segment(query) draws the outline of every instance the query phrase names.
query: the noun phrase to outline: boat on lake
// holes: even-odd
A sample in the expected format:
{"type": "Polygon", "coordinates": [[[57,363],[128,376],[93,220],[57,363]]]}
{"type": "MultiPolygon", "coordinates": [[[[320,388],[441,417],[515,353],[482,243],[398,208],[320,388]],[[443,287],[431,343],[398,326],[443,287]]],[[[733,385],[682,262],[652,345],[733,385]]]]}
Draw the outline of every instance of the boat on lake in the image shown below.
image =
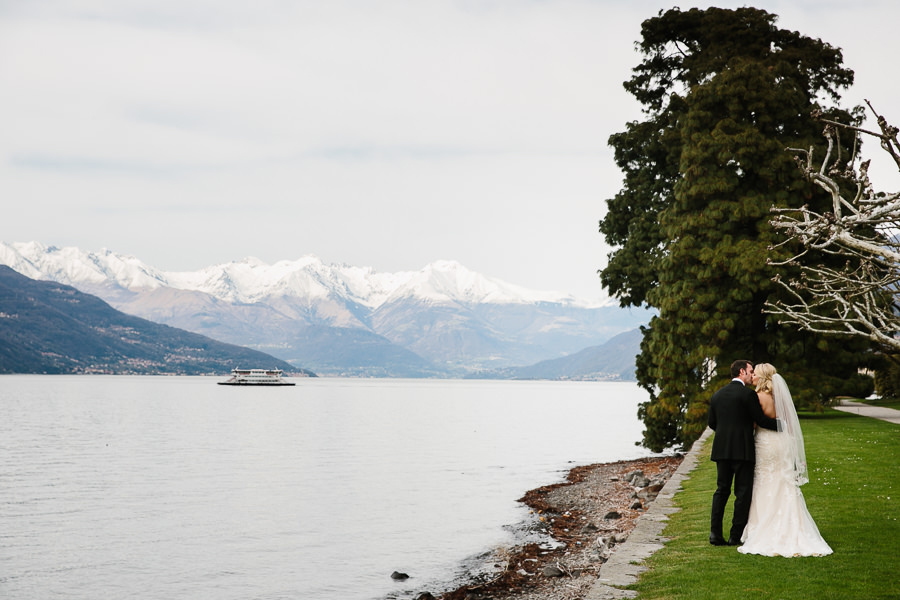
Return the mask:
{"type": "Polygon", "coordinates": [[[283,380],[282,375],[283,371],[279,369],[247,369],[233,368],[232,375],[227,381],[218,382],[218,385],[257,386],[294,386],[295,383],[283,380]]]}

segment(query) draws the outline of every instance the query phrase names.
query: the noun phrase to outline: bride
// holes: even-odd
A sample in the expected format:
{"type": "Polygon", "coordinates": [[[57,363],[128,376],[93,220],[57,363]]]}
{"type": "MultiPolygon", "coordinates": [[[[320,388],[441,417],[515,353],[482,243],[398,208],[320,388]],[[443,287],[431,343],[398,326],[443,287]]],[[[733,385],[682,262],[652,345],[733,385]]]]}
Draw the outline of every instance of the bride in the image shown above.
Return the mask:
{"type": "Polygon", "coordinates": [[[752,499],[749,516],[738,551],[745,554],[758,554],[768,556],[824,556],[833,552],[822,537],[806,506],[800,487],[809,481],[802,432],[789,390],[784,380],[771,364],[763,363],[755,366],[753,380],[764,413],[770,417],[779,419],[780,430],[776,432],[759,428],[755,436],[756,462],[752,499]]]}

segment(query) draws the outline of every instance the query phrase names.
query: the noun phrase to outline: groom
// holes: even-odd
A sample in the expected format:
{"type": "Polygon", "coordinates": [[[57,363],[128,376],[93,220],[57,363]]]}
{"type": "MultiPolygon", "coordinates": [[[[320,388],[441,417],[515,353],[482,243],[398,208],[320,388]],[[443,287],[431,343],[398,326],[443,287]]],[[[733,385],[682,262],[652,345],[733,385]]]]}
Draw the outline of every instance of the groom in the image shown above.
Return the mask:
{"type": "Polygon", "coordinates": [[[757,393],[746,386],[752,383],[754,364],[745,360],[737,360],[731,366],[732,381],[714,394],[711,399],[709,408],[708,425],[715,433],[711,456],[717,467],[717,487],[712,501],[710,543],[714,545],[738,545],[748,520],[752,494],[755,463],[754,423],[764,428],[777,430],[777,421],[765,415],[762,411],[757,393]],[[730,536],[727,543],[723,536],[722,523],[725,509],[730,493],[733,481],[735,494],[734,511],[730,536]]]}

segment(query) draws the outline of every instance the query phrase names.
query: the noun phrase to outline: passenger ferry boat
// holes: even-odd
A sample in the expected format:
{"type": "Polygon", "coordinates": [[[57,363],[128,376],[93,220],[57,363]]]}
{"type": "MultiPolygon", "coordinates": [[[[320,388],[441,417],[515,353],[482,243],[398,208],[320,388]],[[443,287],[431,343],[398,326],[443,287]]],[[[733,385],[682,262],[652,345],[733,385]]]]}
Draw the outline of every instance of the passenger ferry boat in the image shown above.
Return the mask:
{"type": "Polygon", "coordinates": [[[222,382],[218,382],[219,385],[235,385],[272,386],[294,386],[296,383],[284,381],[282,378],[283,371],[279,369],[245,369],[233,368],[232,375],[228,380],[222,382]]]}

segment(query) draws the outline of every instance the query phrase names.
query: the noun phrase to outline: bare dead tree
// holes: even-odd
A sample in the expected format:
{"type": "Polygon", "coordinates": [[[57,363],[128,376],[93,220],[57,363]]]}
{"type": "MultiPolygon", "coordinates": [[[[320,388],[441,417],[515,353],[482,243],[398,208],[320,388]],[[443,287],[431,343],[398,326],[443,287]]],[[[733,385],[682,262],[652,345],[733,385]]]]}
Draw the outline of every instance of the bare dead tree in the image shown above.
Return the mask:
{"type": "Polygon", "coordinates": [[[880,133],[822,118],[827,146],[826,153],[820,164],[814,161],[813,149],[790,149],[809,179],[830,194],[832,201],[830,208],[820,214],[806,206],[792,209],[772,208],[775,217],[770,223],[784,234],[784,241],[773,247],[800,248],[791,258],[781,261],[769,260],[772,265],[791,265],[799,267],[799,276],[775,279],[788,293],[787,298],[767,305],[767,311],[780,317],[780,322],[793,323],[807,330],[832,335],[854,336],[868,338],[883,348],[900,352],[900,241],[900,192],[889,193],[875,192],[869,179],[870,160],[857,163],[857,142],[861,136],[870,136],[878,140],[882,149],[889,154],[900,171],[900,146],[897,127],[889,125],[867,100],[868,107],[876,117],[880,133]],[[848,134],[855,141],[849,158],[842,156],[841,133],[848,134]],[[811,262],[809,257],[826,255],[838,257],[828,261],[811,262]]]}

